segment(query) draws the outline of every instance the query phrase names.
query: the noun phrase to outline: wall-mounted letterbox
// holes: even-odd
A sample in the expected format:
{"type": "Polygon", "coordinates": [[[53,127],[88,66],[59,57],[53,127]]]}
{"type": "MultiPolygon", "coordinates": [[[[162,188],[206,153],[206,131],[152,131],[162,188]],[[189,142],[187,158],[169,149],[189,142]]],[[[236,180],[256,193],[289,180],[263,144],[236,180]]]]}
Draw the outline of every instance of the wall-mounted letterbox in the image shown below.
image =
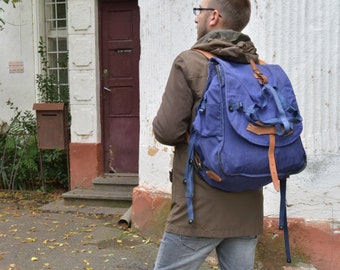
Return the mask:
{"type": "Polygon", "coordinates": [[[36,111],[37,129],[38,149],[65,149],[67,145],[68,140],[67,131],[67,115],[64,103],[35,103],[32,109],[36,111]]]}

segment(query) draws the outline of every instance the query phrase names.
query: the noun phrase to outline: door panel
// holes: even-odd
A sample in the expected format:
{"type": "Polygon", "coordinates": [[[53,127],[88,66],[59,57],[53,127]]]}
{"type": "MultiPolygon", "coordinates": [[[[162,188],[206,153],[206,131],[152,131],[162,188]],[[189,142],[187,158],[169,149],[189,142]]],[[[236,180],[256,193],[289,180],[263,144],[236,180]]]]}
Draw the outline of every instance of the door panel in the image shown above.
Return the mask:
{"type": "Polygon", "coordinates": [[[137,0],[131,0],[129,1],[102,1],[101,6],[101,35],[102,57],[101,61],[102,77],[102,102],[103,134],[104,156],[104,170],[107,174],[108,172],[127,173],[138,173],[139,141],[139,62],[140,52],[139,29],[139,12],[137,0]]]}

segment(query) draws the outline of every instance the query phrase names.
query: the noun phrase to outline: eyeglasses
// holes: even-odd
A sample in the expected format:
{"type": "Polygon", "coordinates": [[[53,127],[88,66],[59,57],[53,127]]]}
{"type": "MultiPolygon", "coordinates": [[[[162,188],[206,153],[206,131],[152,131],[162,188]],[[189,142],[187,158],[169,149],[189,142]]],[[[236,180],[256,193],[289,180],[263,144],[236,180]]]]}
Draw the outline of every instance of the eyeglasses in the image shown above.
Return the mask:
{"type": "MultiPolygon", "coordinates": [[[[196,17],[197,16],[202,12],[200,11],[213,11],[216,9],[210,8],[193,8],[193,13],[196,17]]],[[[223,17],[220,15],[219,13],[219,17],[223,17]]]]}

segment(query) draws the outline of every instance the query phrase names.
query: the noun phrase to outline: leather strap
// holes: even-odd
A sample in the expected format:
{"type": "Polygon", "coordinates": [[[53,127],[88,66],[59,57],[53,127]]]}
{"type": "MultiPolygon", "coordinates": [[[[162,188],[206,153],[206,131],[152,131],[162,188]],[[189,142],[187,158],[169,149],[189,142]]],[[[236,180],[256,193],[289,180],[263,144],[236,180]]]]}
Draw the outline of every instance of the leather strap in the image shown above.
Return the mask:
{"type": "MultiPolygon", "coordinates": [[[[280,191],[280,185],[276,166],[275,155],[275,134],[277,134],[277,129],[273,126],[267,126],[269,127],[261,126],[257,126],[250,124],[249,124],[247,128],[247,130],[259,135],[268,134],[269,138],[269,145],[268,154],[269,166],[272,180],[274,187],[276,191],[280,191]]],[[[261,86],[268,83],[268,78],[260,71],[255,63],[251,58],[250,60],[250,64],[254,73],[254,77],[256,78],[261,86]]],[[[261,65],[263,61],[260,61],[261,65]]]]}
{"type": "Polygon", "coordinates": [[[206,170],[206,175],[207,173],[208,177],[217,182],[221,182],[222,180],[222,178],[213,171],[211,170],[206,170]]]}
{"type": "Polygon", "coordinates": [[[258,68],[255,63],[253,59],[250,59],[250,64],[254,73],[254,77],[259,81],[260,85],[264,85],[264,84],[268,83],[268,79],[258,68]]]}
{"type": "Polygon", "coordinates": [[[277,134],[277,130],[275,126],[267,126],[261,125],[261,123],[260,122],[256,123],[259,125],[254,125],[254,124],[249,122],[247,126],[247,130],[257,135],[277,134]]]}
{"type": "Polygon", "coordinates": [[[269,145],[268,154],[269,164],[272,180],[274,187],[276,191],[280,191],[280,185],[277,172],[275,157],[274,153],[275,149],[275,135],[271,134],[269,134],[269,141],[270,141],[269,145]]]}
{"type": "Polygon", "coordinates": [[[199,52],[204,55],[207,59],[210,59],[215,56],[215,55],[209,52],[197,49],[193,49],[198,52],[199,52]]]}
{"type": "Polygon", "coordinates": [[[261,126],[260,127],[261,123],[257,123],[260,125],[258,126],[257,126],[251,123],[249,123],[247,127],[247,130],[255,134],[260,135],[268,135],[269,137],[269,143],[268,154],[269,166],[272,180],[274,187],[276,191],[280,191],[280,185],[277,172],[275,156],[275,145],[276,143],[275,136],[277,133],[277,129],[273,126],[261,126]]]}

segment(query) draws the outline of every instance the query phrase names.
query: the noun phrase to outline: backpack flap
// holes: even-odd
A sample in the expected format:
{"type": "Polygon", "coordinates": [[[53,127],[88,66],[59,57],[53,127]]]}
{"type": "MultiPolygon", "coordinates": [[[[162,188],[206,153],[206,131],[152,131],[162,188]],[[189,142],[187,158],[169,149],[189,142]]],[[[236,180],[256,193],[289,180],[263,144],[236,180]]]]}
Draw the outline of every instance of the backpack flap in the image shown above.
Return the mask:
{"type": "Polygon", "coordinates": [[[226,86],[226,98],[228,106],[227,115],[230,122],[235,131],[243,138],[255,144],[265,146],[269,146],[269,140],[268,136],[259,136],[247,130],[248,123],[257,126],[270,126],[274,127],[279,131],[276,140],[276,146],[281,146],[288,145],[298,139],[301,134],[303,128],[302,121],[292,86],[288,78],[282,69],[276,65],[264,65],[260,67],[268,78],[268,83],[264,85],[260,85],[253,77],[249,65],[245,65],[235,64],[241,66],[236,69],[230,69],[228,73],[230,74],[229,82],[226,86]],[[288,126],[288,130],[284,125],[288,126]]]}
{"type": "Polygon", "coordinates": [[[306,165],[305,153],[303,149],[300,137],[303,126],[296,99],[291,83],[282,68],[277,65],[262,65],[258,67],[268,78],[268,82],[262,85],[250,75],[249,66],[242,65],[236,69],[230,69],[230,78],[226,86],[226,98],[228,106],[227,115],[231,126],[237,134],[249,142],[255,145],[261,146],[274,152],[276,167],[279,177],[285,178],[292,174],[300,172],[306,165]],[[239,71],[242,67],[244,71],[239,71]]]}

